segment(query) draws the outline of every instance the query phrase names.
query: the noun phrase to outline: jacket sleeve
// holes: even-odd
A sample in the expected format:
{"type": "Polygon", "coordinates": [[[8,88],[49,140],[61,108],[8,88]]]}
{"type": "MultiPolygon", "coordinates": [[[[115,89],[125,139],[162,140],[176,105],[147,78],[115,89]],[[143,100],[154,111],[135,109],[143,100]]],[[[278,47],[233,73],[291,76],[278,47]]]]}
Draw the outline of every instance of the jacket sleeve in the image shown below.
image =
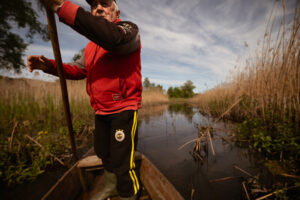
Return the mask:
{"type": "MultiPolygon", "coordinates": [[[[87,73],[85,65],[85,61],[84,54],[83,54],[80,59],[77,60],[73,63],[63,63],[63,67],[64,75],[66,79],[75,80],[85,79],[87,73]]],[[[50,74],[57,76],[58,76],[57,69],[57,67],[55,61],[50,59],[53,65],[53,68],[50,69],[43,72],[50,74]]]]}
{"type": "Polygon", "coordinates": [[[107,20],[102,17],[93,16],[91,13],[86,11],[82,8],[74,4],[69,1],[65,1],[58,12],[60,21],[61,21],[70,26],[75,30],[103,48],[109,51],[112,51],[118,54],[129,54],[134,52],[139,49],[140,45],[140,37],[138,27],[134,23],[126,21],[122,22],[121,21],[114,23],[107,20]]]}

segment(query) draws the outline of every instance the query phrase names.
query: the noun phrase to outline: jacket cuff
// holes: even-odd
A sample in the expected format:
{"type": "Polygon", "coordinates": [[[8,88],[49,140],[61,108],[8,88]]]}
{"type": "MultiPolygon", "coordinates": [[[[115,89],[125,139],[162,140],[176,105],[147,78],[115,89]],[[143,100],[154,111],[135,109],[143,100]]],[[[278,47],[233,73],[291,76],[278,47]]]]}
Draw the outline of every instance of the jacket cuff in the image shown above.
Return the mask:
{"type": "Polygon", "coordinates": [[[79,6],[74,4],[73,3],[69,1],[65,1],[61,7],[60,8],[58,13],[59,15],[59,19],[60,21],[73,27],[74,25],[75,19],[79,6]]]}
{"type": "Polygon", "coordinates": [[[52,65],[53,67],[49,69],[45,70],[43,70],[44,72],[49,74],[56,75],[57,75],[57,69],[55,60],[51,59],[48,60],[52,63],[52,65]]]}

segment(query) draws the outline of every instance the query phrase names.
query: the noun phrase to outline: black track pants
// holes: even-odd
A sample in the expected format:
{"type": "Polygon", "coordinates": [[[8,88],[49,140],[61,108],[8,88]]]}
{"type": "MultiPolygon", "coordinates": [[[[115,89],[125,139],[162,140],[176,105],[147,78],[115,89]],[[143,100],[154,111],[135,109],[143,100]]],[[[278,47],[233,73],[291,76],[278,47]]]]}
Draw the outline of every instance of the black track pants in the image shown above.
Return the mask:
{"type": "Polygon", "coordinates": [[[105,115],[96,115],[95,118],[94,149],[97,156],[101,158],[103,162],[104,168],[108,171],[115,173],[117,177],[117,189],[121,197],[129,197],[137,193],[140,187],[138,179],[135,172],[134,154],[137,144],[137,111],[129,110],[115,114],[105,115]]]}

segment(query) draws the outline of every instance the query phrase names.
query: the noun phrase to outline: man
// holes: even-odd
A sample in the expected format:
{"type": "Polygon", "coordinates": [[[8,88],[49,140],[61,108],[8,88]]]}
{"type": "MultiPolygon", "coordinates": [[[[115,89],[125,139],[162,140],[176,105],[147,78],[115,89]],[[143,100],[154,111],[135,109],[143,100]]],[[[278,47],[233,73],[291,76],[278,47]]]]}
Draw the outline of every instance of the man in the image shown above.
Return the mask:
{"type": "MultiPolygon", "coordinates": [[[[140,53],[141,49],[138,27],[134,24],[130,22],[123,22],[119,19],[120,13],[115,0],[85,0],[91,5],[91,12],[87,12],[83,9],[69,1],[59,0],[45,0],[45,6],[57,13],[61,21],[89,39],[90,41],[87,45],[84,53],[80,59],[72,64],[63,64],[64,74],[67,79],[80,79],[87,78],[87,91],[90,97],[90,101],[91,105],[95,111],[95,121],[94,148],[97,155],[102,159],[105,170],[106,183],[103,191],[95,195],[92,199],[105,199],[110,196],[119,195],[121,199],[135,199],[140,188],[140,184],[135,172],[134,151],[136,147],[137,137],[137,111],[141,106],[141,94],[142,90],[141,71],[140,53]]],[[[41,55],[33,55],[28,57],[28,65],[31,72],[35,69],[39,69],[51,74],[57,75],[55,60],[48,59],[41,55]]]]}

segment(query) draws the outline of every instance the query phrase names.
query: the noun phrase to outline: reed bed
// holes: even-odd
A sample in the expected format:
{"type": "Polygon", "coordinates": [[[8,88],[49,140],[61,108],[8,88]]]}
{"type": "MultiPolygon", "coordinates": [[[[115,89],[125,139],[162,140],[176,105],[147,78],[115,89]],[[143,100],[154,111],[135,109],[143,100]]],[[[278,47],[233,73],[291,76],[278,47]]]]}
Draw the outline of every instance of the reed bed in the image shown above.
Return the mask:
{"type": "Polygon", "coordinates": [[[145,88],[143,89],[142,98],[142,105],[145,106],[151,106],[160,104],[164,104],[169,102],[169,99],[167,95],[165,94],[164,93],[162,89],[155,87],[153,88],[145,88]]]}
{"type": "Polygon", "coordinates": [[[261,151],[265,151],[269,153],[273,151],[280,155],[280,159],[284,154],[293,155],[298,160],[300,149],[300,140],[299,136],[300,126],[300,83],[299,79],[300,71],[300,38],[299,29],[300,25],[299,18],[299,1],[295,9],[293,22],[288,22],[285,15],[285,1],[283,1],[282,6],[284,14],[281,18],[276,17],[276,8],[273,9],[273,14],[269,19],[263,41],[258,50],[245,61],[243,66],[238,67],[236,72],[227,83],[222,84],[193,98],[192,102],[197,103],[201,111],[209,115],[220,116],[222,113],[227,112],[224,118],[229,118],[239,122],[244,122],[240,126],[239,132],[246,137],[242,138],[249,140],[254,143],[254,147],[261,151]],[[280,25],[276,26],[279,20],[280,25]]]}
{"type": "MultiPolygon", "coordinates": [[[[69,141],[68,131],[61,95],[61,90],[59,81],[53,82],[46,82],[38,80],[20,79],[14,79],[0,76],[0,154],[1,158],[0,167],[0,181],[10,185],[27,181],[33,181],[39,175],[45,172],[49,166],[58,165],[62,165],[66,166],[71,164],[71,151],[69,141]]],[[[83,151],[91,145],[91,138],[94,127],[94,112],[91,107],[89,98],[86,92],[86,86],[85,79],[81,81],[67,81],[70,106],[76,143],[79,152],[83,151]]],[[[162,90],[154,90],[144,90],[143,97],[143,106],[159,104],[168,101],[162,90]]]]}

